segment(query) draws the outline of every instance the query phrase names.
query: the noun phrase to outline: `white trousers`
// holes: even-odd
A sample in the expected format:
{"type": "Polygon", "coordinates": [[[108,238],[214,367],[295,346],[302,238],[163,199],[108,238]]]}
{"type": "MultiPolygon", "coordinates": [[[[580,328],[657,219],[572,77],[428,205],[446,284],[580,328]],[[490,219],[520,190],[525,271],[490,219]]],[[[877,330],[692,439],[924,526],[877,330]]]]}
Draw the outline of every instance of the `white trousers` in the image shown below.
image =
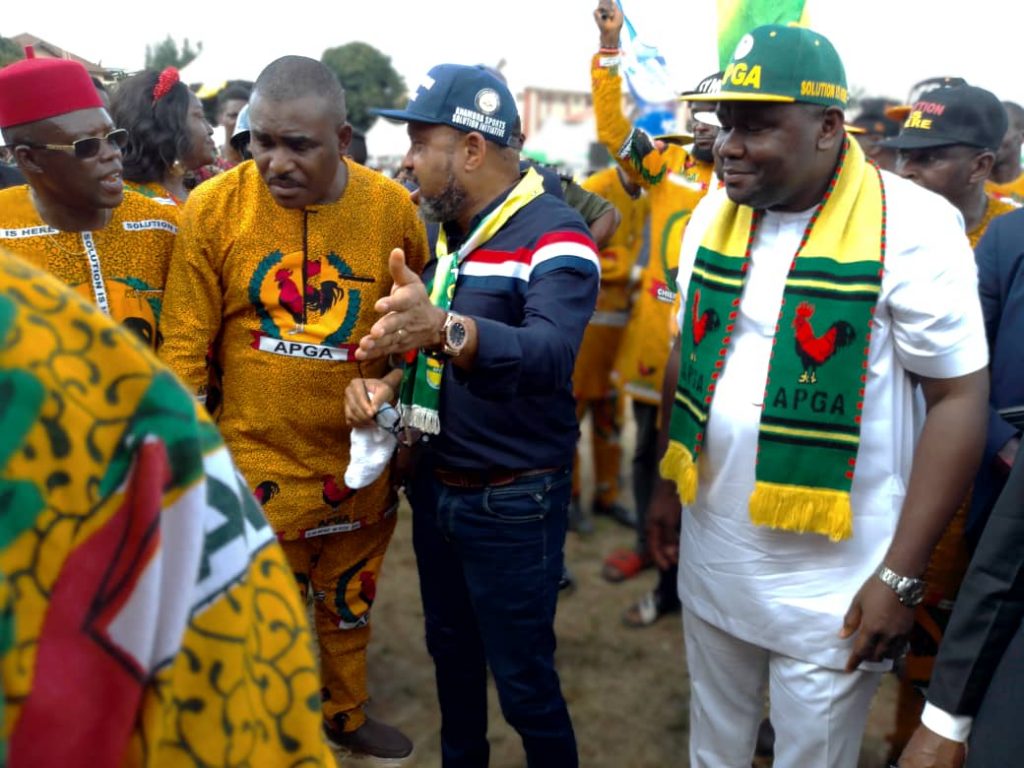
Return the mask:
{"type": "Polygon", "coordinates": [[[774,768],[856,768],[869,707],[881,679],[881,672],[845,672],[822,667],[779,654],[738,639],[705,622],[685,608],[683,614],[685,646],[691,683],[689,755],[691,768],[749,768],[754,754],[758,726],[763,716],[763,705],[766,689],[770,700],[770,718],[776,733],[774,768]]]}

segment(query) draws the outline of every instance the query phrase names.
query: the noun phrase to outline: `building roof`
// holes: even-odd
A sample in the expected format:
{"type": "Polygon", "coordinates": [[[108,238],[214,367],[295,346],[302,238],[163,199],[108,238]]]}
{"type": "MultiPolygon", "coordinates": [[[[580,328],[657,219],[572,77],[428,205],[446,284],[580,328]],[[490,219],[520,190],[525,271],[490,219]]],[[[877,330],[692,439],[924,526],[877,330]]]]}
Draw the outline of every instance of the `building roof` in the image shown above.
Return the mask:
{"type": "Polygon", "coordinates": [[[67,59],[79,62],[86,68],[89,74],[102,78],[108,77],[111,70],[83,58],[41,38],[30,33],[23,33],[9,38],[20,47],[33,46],[37,58],[52,58],[67,59]]]}

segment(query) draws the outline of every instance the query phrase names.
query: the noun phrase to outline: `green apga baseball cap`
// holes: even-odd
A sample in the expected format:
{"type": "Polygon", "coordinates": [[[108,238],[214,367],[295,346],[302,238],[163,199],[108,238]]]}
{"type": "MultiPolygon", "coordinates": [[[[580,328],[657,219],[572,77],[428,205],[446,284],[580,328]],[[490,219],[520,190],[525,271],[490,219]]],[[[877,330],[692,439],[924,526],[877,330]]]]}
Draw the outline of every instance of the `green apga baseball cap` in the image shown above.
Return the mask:
{"type": "Polygon", "coordinates": [[[848,100],[847,84],[844,67],[836,50],[827,38],[805,27],[777,25],[765,25],[755,29],[741,38],[723,74],[721,90],[717,93],[683,95],[683,101],[711,101],[798,102],[845,108],[848,100]]]}

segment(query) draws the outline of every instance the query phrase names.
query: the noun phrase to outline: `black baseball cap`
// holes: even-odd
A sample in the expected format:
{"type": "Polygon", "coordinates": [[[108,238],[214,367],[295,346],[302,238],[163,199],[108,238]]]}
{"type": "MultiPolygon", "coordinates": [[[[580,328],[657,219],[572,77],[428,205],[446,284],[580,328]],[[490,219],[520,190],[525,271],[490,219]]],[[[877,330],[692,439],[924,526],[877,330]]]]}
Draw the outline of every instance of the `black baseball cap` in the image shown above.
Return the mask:
{"type": "Polygon", "coordinates": [[[924,94],[913,105],[897,137],[882,141],[881,146],[901,150],[919,149],[955,145],[966,145],[995,151],[999,147],[1009,125],[1005,109],[997,97],[985,89],[965,84],[952,87],[940,87],[924,94]]]}
{"type": "MultiPolygon", "coordinates": [[[[693,90],[687,91],[680,94],[680,100],[689,101],[691,96],[713,94],[720,93],[722,86],[723,71],[719,71],[702,79],[693,90]]],[[[713,102],[692,102],[690,106],[691,114],[696,121],[716,127],[722,127],[715,112],[717,104],[713,102]]]]}
{"type": "Polygon", "coordinates": [[[850,126],[858,130],[852,132],[887,138],[896,137],[900,131],[900,123],[887,117],[884,113],[862,113],[847,126],[848,130],[850,126]]]}
{"type": "Polygon", "coordinates": [[[902,124],[912,110],[912,105],[918,101],[924,94],[938,88],[956,87],[969,84],[964,78],[953,76],[940,76],[927,78],[914,84],[911,88],[905,103],[890,105],[884,109],[886,116],[902,124]]]}
{"type": "Polygon", "coordinates": [[[405,109],[372,109],[372,113],[394,121],[447,125],[463,132],[480,132],[486,139],[502,146],[518,148],[522,146],[521,123],[515,101],[504,80],[498,77],[487,67],[450,64],[442,64],[432,68],[411,96],[405,109]]]}

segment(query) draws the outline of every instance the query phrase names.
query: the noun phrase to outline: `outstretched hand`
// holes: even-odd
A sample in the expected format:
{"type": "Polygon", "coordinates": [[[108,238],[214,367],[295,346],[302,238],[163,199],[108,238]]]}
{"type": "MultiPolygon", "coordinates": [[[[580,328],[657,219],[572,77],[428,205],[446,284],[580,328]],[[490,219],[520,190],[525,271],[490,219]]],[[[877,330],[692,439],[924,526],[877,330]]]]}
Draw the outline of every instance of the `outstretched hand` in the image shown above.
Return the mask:
{"type": "Polygon", "coordinates": [[[377,301],[374,310],[383,315],[372,327],[369,334],[362,338],[355,353],[356,360],[371,360],[391,354],[401,354],[411,350],[439,345],[446,312],[432,305],[424,285],[417,274],[406,264],[404,250],[397,248],[390,253],[389,268],[393,282],[390,295],[377,301]]]}

